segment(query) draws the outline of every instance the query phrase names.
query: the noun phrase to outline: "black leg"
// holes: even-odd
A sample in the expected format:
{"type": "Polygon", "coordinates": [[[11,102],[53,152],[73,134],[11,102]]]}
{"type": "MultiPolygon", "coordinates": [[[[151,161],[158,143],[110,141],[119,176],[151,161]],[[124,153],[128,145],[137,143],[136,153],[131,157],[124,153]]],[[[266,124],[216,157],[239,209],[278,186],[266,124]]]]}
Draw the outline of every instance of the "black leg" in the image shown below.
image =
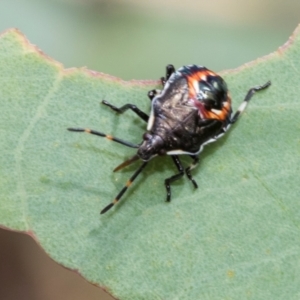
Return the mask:
{"type": "Polygon", "coordinates": [[[199,158],[195,155],[190,155],[190,156],[193,160],[192,164],[185,169],[186,174],[188,178],[193,184],[195,188],[198,188],[198,186],[196,182],[193,178],[190,172],[190,171],[196,167],[199,161],[199,158]]]}
{"type": "Polygon", "coordinates": [[[131,185],[135,179],[141,172],[144,169],[148,162],[143,162],[143,163],[136,171],[127,182],[126,184],[119,193],[113,201],[103,209],[100,213],[103,214],[113,207],[114,205],[118,203],[118,202],[126,191],[131,185]]]}
{"type": "Polygon", "coordinates": [[[161,77],[161,79],[160,79],[163,86],[165,85],[166,81],[168,81],[168,80],[175,71],[175,69],[173,65],[170,64],[166,66],[166,75],[165,77],[161,77]]]}
{"type": "MultiPolygon", "coordinates": [[[[160,78],[162,85],[164,86],[166,82],[175,71],[175,70],[174,66],[170,64],[171,65],[167,65],[166,70],[166,76],[160,78]]],[[[148,96],[150,100],[151,101],[152,101],[154,97],[160,93],[162,91],[158,90],[155,89],[148,92],[148,96]]]]}
{"type": "Polygon", "coordinates": [[[165,185],[167,192],[167,196],[166,200],[167,202],[171,201],[171,192],[170,183],[175,181],[181,178],[184,174],[184,170],[182,165],[180,161],[178,156],[177,155],[173,155],[171,156],[179,172],[179,173],[172,176],[166,179],[165,180],[165,185]]]}
{"type": "Polygon", "coordinates": [[[148,92],[148,96],[150,100],[151,102],[155,96],[159,94],[160,94],[161,91],[156,89],[152,90],[148,92]]]}
{"type": "Polygon", "coordinates": [[[232,117],[230,121],[231,124],[233,124],[237,121],[239,117],[245,109],[248,103],[252,97],[255,93],[255,92],[260,91],[267,88],[271,85],[271,82],[269,81],[263,85],[254,87],[249,90],[244,100],[241,104],[240,106],[236,112],[232,117]]]}
{"type": "Polygon", "coordinates": [[[105,100],[103,100],[102,103],[107,106],[109,107],[116,112],[120,114],[126,111],[126,110],[130,109],[134,112],[142,119],[146,122],[148,122],[149,116],[138,108],[136,105],[130,104],[126,104],[119,108],[111,104],[105,100]]]}
{"type": "Polygon", "coordinates": [[[68,128],[69,131],[76,132],[84,132],[107,138],[107,139],[121,144],[131,148],[139,148],[140,145],[131,143],[118,138],[114,137],[110,135],[104,134],[104,133],[89,129],[85,128],[68,128]]]}
{"type": "Polygon", "coordinates": [[[166,70],[166,80],[168,80],[175,71],[175,69],[173,65],[172,64],[168,64],[170,65],[167,65],[166,70]]]}

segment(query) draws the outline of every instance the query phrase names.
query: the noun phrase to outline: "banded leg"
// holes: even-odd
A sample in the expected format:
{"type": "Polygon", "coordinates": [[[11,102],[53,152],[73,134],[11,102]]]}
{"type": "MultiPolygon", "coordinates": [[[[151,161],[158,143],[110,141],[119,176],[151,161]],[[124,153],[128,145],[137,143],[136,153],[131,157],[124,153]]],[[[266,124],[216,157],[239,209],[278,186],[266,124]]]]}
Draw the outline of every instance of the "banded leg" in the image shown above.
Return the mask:
{"type": "Polygon", "coordinates": [[[131,185],[136,178],[141,172],[144,169],[148,162],[143,162],[143,163],[135,172],[127,182],[126,184],[119,193],[114,200],[101,211],[100,214],[103,214],[113,207],[114,205],[118,203],[121,198],[126,191],[131,185]]]}
{"type": "Polygon", "coordinates": [[[190,172],[190,171],[196,167],[199,161],[199,158],[195,155],[190,155],[190,156],[193,160],[192,164],[185,169],[186,174],[189,180],[193,183],[194,187],[194,188],[198,188],[198,184],[196,182],[193,178],[190,172]]]}
{"type": "Polygon", "coordinates": [[[99,136],[107,138],[107,139],[121,144],[131,148],[139,148],[139,146],[138,144],[134,144],[130,142],[122,140],[122,139],[117,138],[110,135],[105,134],[101,132],[85,128],[68,128],[69,131],[76,132],[83,132],[99,136]]]}
{"type": "Polygon", "coordinates": [[[161,82],[164,87],[165,84],[167,80],[168,82],[168,80],[175,71],[175,69],[173,65],[170,64],[166,66],[166,75],[165,77],[161,77],[161,82]]]}
{"type": "Polygon", "coordinates": [[[271,84],[271,82],[269,81],[263,85],[254,87],[249,90],[244,100],[241,104],[236,112],[232,117],[230,121],[230,124],[234,124],[238,119],[245,109],[248,103],[254,94],[258,91],[264,90],[264,89],[268,88],[271,84]]]}
{"type": "Polygon", "coordinates": [[[169,202],[171,201],[171,192],[170,183],[175,181],[181,178],[184,174],[184,170],[182,165],[180,161],[178,156],[176,155],[172,156],[173,161],[177,168],[179,172],[179,173],[172,176],[166,179],[165,180],[165,185],[167,192],[167,196],[166,201],[169,202]]]}
{"type": "Polygon", "coordinates": [[[109,103],[108,101],[104,100],[103,99],[102,104],[103,104],[109,107],[116,112],[120,114],[121,114],[127,110],[130,109],[134,112],[142,119],[146,122],[148,122],[149,116],[138,108],[136,105],[130,104],[126,104],[119,108],[109,103]]]}

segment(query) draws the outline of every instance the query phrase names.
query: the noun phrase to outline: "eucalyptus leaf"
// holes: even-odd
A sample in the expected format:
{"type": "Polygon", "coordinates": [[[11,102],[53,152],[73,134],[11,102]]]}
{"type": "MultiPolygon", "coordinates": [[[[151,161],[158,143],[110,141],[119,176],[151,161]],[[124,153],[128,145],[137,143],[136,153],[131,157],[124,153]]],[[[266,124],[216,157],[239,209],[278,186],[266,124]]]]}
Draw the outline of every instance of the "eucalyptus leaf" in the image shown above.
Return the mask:
{"type": "MultiPolygon", "coordinates": [[[[119,299],[297,299],[300,295],[300,198],[299,176],[300,170],[300,41],[299,26],[288,43],[272,54],[234,70],[220,73],[227,82],[232,95],[234,110],[241,103],[249,88],[272,80],[272,86],[254,96],[242,117],[223,138],[214,144],[208,145],[202,153],[200,165],[192,173],[199,186],[196,191],[186,177],[172,184],[172,201],[166,204],[164,179],[177,172],[169,157],[159,157],[150,162],[115,208],[100,216],[100,210],[113,199],[140,163],[135,163],[119,172],[113,173],[113,168],[134,154],[136,150],[87,134],[77,134],[66,131],[68,127],[88,127],[136,143],[140,142],[147,125],[131,111],[118,115],[100,103],[103,98],[118,106],[128,103],[136,104],[143,111],[150,112],[150,104],[146,91],[159,87],[159,81],[123,81],[114,77],[85,69],[65,69],[28,42],[18,30],[12,28],[0,36],[0,192],[0,223],[2,227],[31,234],[51,258],[66,267],[77,271],[90,282],[100,286],[119,299]]],[[[157,71],[158,78],[165,73],[163,67],[157,71]]],[[[183,163],[191,162],[187,156],[183,163]]]]}

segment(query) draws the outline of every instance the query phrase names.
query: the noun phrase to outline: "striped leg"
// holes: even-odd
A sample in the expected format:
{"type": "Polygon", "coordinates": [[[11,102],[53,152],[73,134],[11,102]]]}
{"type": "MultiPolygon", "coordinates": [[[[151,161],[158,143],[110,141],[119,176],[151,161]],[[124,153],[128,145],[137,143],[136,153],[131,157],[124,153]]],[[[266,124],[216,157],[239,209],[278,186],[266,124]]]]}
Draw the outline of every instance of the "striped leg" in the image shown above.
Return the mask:
{"type": "Polygon", "coordinates": [[[141,172],[144,169],[148,162],[143,162],[143,163],[136,171],[132,176],[127,182],[126,184],[119,193],[113,201],[103,209],[100,213],[103,214],[113,207],[114,205],[118,203],[118,202],[126,191],[131,185],[135,179],[141,172]]]}
{"type": "Polygon", "coordinates": [[[267,88],[271,85],[271,82],[269,81],[263,85],[254,87],[249,90],[244,100],[236,112],[232,117],[230,121],[230,124],[234,124],[238,119],[239,117],[245,109],[248,103],[252,97],[255,93],[255,92],[260,91],[267,88]]]}
{"type": "Polygon", "coordinates": [[[134,144],[130,142],[122,140],[122,139],[117,138],[110,135],[104,134],[104,133],[89,129],[79,128],[68,128],[69,131],[76,132],[84,132],[107,138],[107,139],[121,144],[131,148],[139,148],[139,146],[138,144],[134,144]]]}
{"type": "Polygon", "coordinates": [[[196,182],[193,178],[190,172],[190,171],[196,167],[199,161],[199,158],[195,155],[190,155],[190,156],[193,160],[192,164],[185,169],[186,174],[188,178],[193,184],[195,188],[198,188],[198,184],[196,182]]]}
{"type": "Polygon", "coordinates": [[[109,107],[113,110],[120,114],[124,112],[129,109],[130,109],[134,112],[142,119],[146,122],[148,122],[149,116],[138,108],[138,107],[132,104],[126,104],[119,108],[111,104],[105,100],[103,100],[102,103],[103,104],[109,107]]]}
{"type": "Polygon", "coordinates": [[[173,155],[171,156],[173,160],[173,161],[177,168],[179,172],[179,173],[172,176],[166,179],[165,180],[165,185],[167,192],[167,196],[166,201],[169,202],[171,201],[171,192],[170,183],[179,179],[184,175],[184,170],[180,160],[179,161],[179,157],[177,155],[173,155]]]}

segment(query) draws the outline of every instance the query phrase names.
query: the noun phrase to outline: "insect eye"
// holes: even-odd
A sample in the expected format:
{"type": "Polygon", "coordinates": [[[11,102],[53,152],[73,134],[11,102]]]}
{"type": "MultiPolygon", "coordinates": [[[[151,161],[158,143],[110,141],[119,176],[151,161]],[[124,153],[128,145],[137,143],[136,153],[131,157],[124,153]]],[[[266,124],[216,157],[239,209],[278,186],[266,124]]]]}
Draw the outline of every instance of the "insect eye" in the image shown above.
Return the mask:
{"type": "Polygon", "coordinates": [[[150,140],[152,137],[153,136],[149,133],[147,132],[143,134],[143,140],[150,140]]]}

